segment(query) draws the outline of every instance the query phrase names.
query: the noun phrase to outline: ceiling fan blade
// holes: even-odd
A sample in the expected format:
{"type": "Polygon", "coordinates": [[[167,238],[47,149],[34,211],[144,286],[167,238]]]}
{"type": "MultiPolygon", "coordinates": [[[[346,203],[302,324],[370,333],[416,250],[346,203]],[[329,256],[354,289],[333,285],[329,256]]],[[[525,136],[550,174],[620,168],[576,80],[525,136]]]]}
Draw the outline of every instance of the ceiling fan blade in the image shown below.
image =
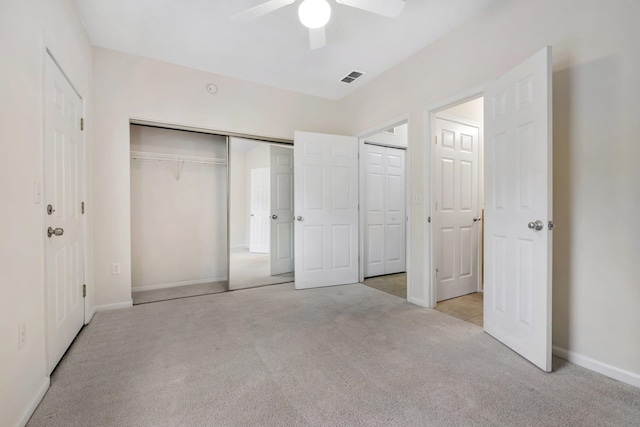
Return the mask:
{"type": "Polygon", "coordinates": [[[404,0],[336,0],[337,3],[371,12],[380,15],[392,18],[397,18],[403,10],[406,3],[404,0]]]}
{"type": "Polygon", "coordinates": [[[326,45],[326,35],[325,26],[315,29],[309,29],[310,49],[313,50],[321,48],[326,45]]]}
{"type": "Polygon", "coordinates": [[[296,0],[270,0],[261,4],[246,10],[230,17],[229,19],[233,21],[240,22],[247,22],[251,21],[276,10],[288,5],[293,4],[296,0]]]}

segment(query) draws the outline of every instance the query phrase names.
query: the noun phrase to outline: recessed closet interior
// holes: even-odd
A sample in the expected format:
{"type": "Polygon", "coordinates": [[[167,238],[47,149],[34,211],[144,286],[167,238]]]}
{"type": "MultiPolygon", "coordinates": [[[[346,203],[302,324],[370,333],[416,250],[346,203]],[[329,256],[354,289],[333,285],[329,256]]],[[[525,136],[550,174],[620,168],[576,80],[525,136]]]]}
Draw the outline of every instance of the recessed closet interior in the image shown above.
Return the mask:
{"type": "Polygon", "coordinates": [[[130,129],[131,147],[131,217],[132,291],[134,304],[174,298],[226,291],[228,287],[227,220],[227,137],[218,135],[137,125],[131,124],[130,129]]]}

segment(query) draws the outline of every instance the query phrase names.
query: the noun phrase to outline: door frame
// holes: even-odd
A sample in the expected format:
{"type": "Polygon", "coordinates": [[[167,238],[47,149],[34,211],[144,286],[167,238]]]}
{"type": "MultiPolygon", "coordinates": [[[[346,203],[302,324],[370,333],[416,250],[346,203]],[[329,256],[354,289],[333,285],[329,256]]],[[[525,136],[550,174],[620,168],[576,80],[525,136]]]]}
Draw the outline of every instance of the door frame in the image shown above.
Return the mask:
{"type": "MultiPolygon", "coordinates": [[[[82,118],[86,118],[87,106],[84,97],[73,82],[65,70],[67,69],[55,54],[51,41],[44,37],[42,48],[41,63],[41,132],[41,151],[40,177],[39,182],[34,182],[35,191],[39,191],[34,202],[39,205],[41,214],[41,222],[43,266],[42,272],[43,278],[44,313],[45,357],[48,366],[49,354],[49,324],[48,301],[49,295],[48,291],[47,248],[45,238],[45,229],[47,218],[44,205],[46,199],[47,189],[45,173],[46,157],[45,159],[46,147],[45,121],[46,111],[46,62],[51,59],[73,90],[79,96],[82,118]]],[[[87,325],[91,320],[94,314],[93,307],[87,303],[89,292],[93,292],[93,284],[91,280],[87,280],[89,268],[89,258],[88,254],[89,248],[87,219],[88,215],[85,209],[85,214],[81,215],[80,224],[81,239],[83,243],[82,259],[83,273],[83,281],[88,292],[83,298],[83,324],[87,325]]],[[[86,204],[87,198],[87,140],[86,131],[82,130],[81,144],[82,148],[82,172],[79,176],[80,184],[80,201],[86,204]]]]}
{"type": "MultiPolygon", "coordinates": [[[[434,171],[435,153],[433,141],[435,136],[435,124],[436,116],[443,111],[483,96],[485,88],[489,85],[488,81],[486,84],[467,90],[427,106],[424,110],[424,163],[425,167],[423,181],[425,191],[423,213],[425,220],[424,232],[422,236],[425,248],[423,273],[426,280],[422,283],[425,300],[418,304],[430,308],[435,308],[437,303],[436,287],[434,242],[431,224],[431,219],[434,215],[435,199],[435,192],[434,183],[431,175],[434,171]]],[[[484,180],[484,150],[479,153],[481,166],[480,173],[480,179],[484,180]]],[[[481,278],[479,274],[479,289],[481,285],[481,278]]],[[[480,135],[480,140],[483,141],[483,135],[480,135]]],[[[479,263],[482,263],[481,258],[479,255],[479,263]]]]}
{"type": "MultiPolygon", "coordinates": [[[[434,141],[435,133],[435,119],[440,119],[464,125],[479,128],[478,172],[478,207],[482,218],[484,199],[484,124],[452,115],[442,113],[443,110],[433,111],[433,121],[432,134],[429,141],[434,141]]],[[[476,292],[483,292],[483,247],[481,235],[477,230],[478,234],[477,246],[478,256],[476,263],[477,278],[476,283],[476,292]]],[[[430,173],[432,176],[432,181],[431,204],[435,205],[436,187],[437,181],[434,180],[434,176],[437,158],[434,154],[430,168],[430,173]]],[[[436,214],[432,211],[430,224],[436,224],[435,218],[436,214]]],[[[437,285],[437,279],[435,276],[435,267],[432,278],[435,288],[437,285]]],[[[467,99],[469,100],[453,105],[459,105],[482,97],[483,96],[467,99]]],[[[431,243],[433,250],[435,247],[435,235],[431,243]]],[[[435,266],[435,249],[434,252],[433,258],[435,266]]],[[[484,223],[484,217],[481,221],[481,227],[484,223]]],[[[446,110],[451,107],[445,107],[444,110],[446,110]]],[[[432,144],[430,149],[434,149],[432,144]]]]}
{"type": "Polygon", "coordinates": [[[392,144],[376,144],[393,148],[400,148],[405,150],[405,210],[406,214],[405,243],[405,255],[407,282],[407,300],[418,305],[424,305],[418,300],[417,302],[413,296],[415,288],[411,280],[411,247],[412,225],[411,196],[412,192],[411,179],[411,135],[412,130],[411,121],[411,116],[409,113],[385,122],[379,125],[364,131],[357,134],[358,140],[359,180],[359,248],[360,252],[359,267],[359,281],[364,282],[364,228],[365,220],[364,216],[365,196],[366,169],[363,165],[365,150],[365,142],[367,138],[396,126],[407,124],[407,143],[406,147],[395,146],[392,144]]]}

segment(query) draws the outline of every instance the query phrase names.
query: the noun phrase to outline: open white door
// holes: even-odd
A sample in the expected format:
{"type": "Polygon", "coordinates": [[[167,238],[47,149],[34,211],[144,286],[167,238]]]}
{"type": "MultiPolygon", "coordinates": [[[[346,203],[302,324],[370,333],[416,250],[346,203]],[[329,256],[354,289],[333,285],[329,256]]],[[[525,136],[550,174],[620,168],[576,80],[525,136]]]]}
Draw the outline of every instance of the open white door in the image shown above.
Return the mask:
{"type": "Polygon", "coordinates": [[[270,211],[269,207],[270,199],[270,186],[269,181],[270,177],[269,168],[257,168],[250,171],[250,234],[249,251],[252,253],[269,253],[270,249],[270,211]]]}
{"type": "Polygon", "coordinates": [[[47,375],[52,372],[83,326],[85,309],[83,295],[84,272],[83,267],[83,243],[81,222],[82,206],[81,180],[84,175],[83,168],[83,145],[80,125],[82,108],[80,99],[61,71],[47,54],[45,64],[44,158],[45,200],[45,228],[43,238],[45,242],[46,280],[47,375]]]}
{"type": "Polygon", "coordinates": [[[549,224],[552,219],[552,103],[551,48],[547,47],[491,84],[485,91],[485,145],[485,275],[484,330],[545,371],[551,371],[551,317],[552,235],[549,224]]]}
{"type": "Polygon", "coordinates": [[[271,275],[277,275],[292,272],[294,268],[293,239],[293,223],[294,219],[293,210],[293,149],[288,147],[270,145],[271,203],[271,275]]]}
{"type": "Polygon", "coordinates": [[[300,289],[354,283],[358,282],[358,148],[358,141],[356,137],[296,132],[294,145],[295,209],[295,288],[300,289]]]}

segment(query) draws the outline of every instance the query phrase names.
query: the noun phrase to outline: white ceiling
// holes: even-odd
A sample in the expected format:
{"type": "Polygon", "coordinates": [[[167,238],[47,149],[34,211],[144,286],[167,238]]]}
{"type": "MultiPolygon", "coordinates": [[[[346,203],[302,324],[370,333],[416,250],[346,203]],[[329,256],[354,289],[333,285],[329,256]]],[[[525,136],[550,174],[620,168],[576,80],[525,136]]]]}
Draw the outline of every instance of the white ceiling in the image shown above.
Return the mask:
{"type": "Polygon", "coordinates": [[[391,19],[339,4],[331,0],[332,17],[326,29],[328,46],[314,51],[309,49],[308,30],[298,21],[297,8],[301,0],[249,23],[230,22],[228,17],[265,1],[263,0],[75,0],[91,40],[94,45],[230,76],[284,89],[331,99],[339,99],[478,14],[497,0],[406,0],[406,7],[398,19],[391,19]],[[340,79],[353,70],[364,71],[365,75],[352,84],[341,83],[340,79]]]}

